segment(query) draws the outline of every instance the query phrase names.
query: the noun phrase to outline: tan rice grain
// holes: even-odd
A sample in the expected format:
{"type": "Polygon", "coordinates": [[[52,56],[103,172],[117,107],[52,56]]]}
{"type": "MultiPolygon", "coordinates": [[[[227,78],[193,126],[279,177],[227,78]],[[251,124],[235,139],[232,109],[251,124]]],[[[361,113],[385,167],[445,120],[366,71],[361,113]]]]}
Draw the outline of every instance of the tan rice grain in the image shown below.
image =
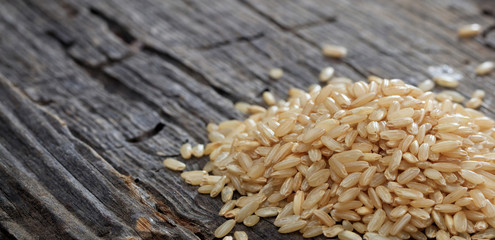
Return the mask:
{"type": "Polygon", "coordinates": [[[428,79],[424,81],[419,84],[418,87],[419,88],[423,91],[426,92],[426,91],[430,91],[434,88],[435,84],[432,80],[428,79]]]}
{"type": "Polygon", "coordinates": [[[375,232],[379,230],[385,221],[386,219],[386,214],[384,210],[380,209],[377,209],[373,215],[373,217],[371,220],[368,224],[367,229],[370,232],[375,232]]]}
{"type": "Polygon", "coordinates": [[[270,70],[269,73],[270,78],[274,79],[275,80],[280,79],[283,75],[283,70],[279,68],[274,68],[270,70]]]}
{"type": "Polygon", "coordinates": [[[260,217],[256,215],[252,215],[247,217],[243,220],[243,224],[246,226],[250,227],[255,225],[259,222],[260,218],[260,217]]]}
{"type": "Polygon", "coordinates": [[[474,37],[482,32],[482,28],[481,25],[474,23],[475,24],[470,24],[462,26],[458,29],[458,36],[462,38],[469,38],[474,37]]]}
{"type": "Polygon", "coordinates": [[[448,213],[455,213],[461,210],[462,208],[459,206],[452,204],[437,204],[436,206],[435,204],[434,210],[439,211],[437,212],[448,213]]]}
{"type": "Polygon", "coordinates": [[[203,144],[199,144],[195,146],[194,146],[191,151],[192,155],[197,158],[202,157],[204,153],[204,146],[203,144]]]}
{"type": "Polygon", "coordinates": [[[263,92],[262,96],[266,104],[271,105],[275,105],[276,101],[274,96],[271,92],[267,91],[263,92]]]}
{"type": "Polygon", "coordinates": [[[331,238],[335,237],[340,233],[344,231],[344,227],[343,229],[342,225],[334,225],[332,226],[323,228],[323,233],[325,237],[331,238]]]}
{"type": "Polygon", "coordinates": [[[482,99],[484,98],[486,93],[485,92],[484,90],[478,89],[474,91],[471,96],[473,98],[477,98],[482,99]]]}
{"type": "Polygon", "coordinates": [[[221,238],[228,234],[234,227],[235,225],[235,220],[231,220],[233,219],[229,220],[228,220],[221,225],[216,229],[214,234],[216,238],[221,238]]]}
{"type": "Polygon", "coordinates": [[[180,153],[182,157],[182,158],[187,159],[189,159],[191,157],[192,153],[191,154],[192,148],[191,144],[187,143],[186,143],[182,145],[180,149],[180,153]]]}
{"type": "Polygon", "coordinates": [[[250,105],[251,104],[249,104],[245,102],[236,102],[238,103],[234,103],[236,104],[234,105],[236,109],[240,111],[242,113],[246,114],[248,113],[248,109],[250,105]]]}
{"type": "Polygon", "coordinates": [[[173,158],[166,158],[163,162],[164,166],[172,170],[177,171],[181,171],[185,169],[186,165],[183,163],[173,158]]]}
{"type": "Polygon", "coordinates": [[[482,100],[479,98],[472,98],[470,99],[466,102],[465,106],[469,108],[476,109],[480,107],[482,103],[482,100]]]}
{"type": "Polygon", "coordinates": [[[406,224],[408,224],[411,219],[411,215],[408,213],[404,215],[399,219],[395,222],[390,230],[390,234],[392,235],[396,235],[404,228],[406,224]]]}
{"type": "Polygon", "coordinates": [[[420,173],[420,169],[416,167],[412,167],[407,169],[400,174],[399,174],[397,178],[397,182],[400,184],[406,184],[414,179],[420,173]]]}
{"type": "Polygon", "coordinates": [[[303,236],[305,238],[312,238],[321,235],[323,232],[323,227],[321,226],[313,226],[315,227],[310,227],[306,230],[304,231],[303,236]]]}
{"type": "Polygon", "coordinates": [[[246,232],[242,231],[236,231],[235,230],[234,235],[235,240],[248,240],[248,236],[246,232]]]}
{"type": "Polygon", "coordinates": [[[278,215],[278,213],[282,210],[278,207],[264,207],[266,208],[261,208],[256,210],[255,213],[257,215],[260,217],[265,217],[263,218],[269,217],[273,217],[278,215]]]}
{"type": "Polygon", "coordinates": [[[433,79],[436,83],[437,84],[441,86],[446,87],[454,88],[458,86],[459,85],[459,81],[450,75],[437,75],[439,76],[435,76],[433,79]]]}
{"type": "Polygon", "coordinates": [[[355,186],[359,181],[361,174],[362,173],[352,173],[350,174],[344,178],[340,184],[341,187],[348,188],[355,186]]]}
{"type": "Polygon", "coordinates": [[[322,48],[322,52],[324,56],[335,58],[342,58],[346,56],[347,54],[347,50],[345,47],[334,45],[329,44],[325,44],[322,48]]]}
{"type": "Polygon", "coordinates": [[[331,67],[327,67],[323,69],[322,69],[320,73],[319,78],[321,82],[328,82],[333,76],[335,72],[335,69],[331,67]]]}
{"type": "Polygon", "coordinates": [[[278,231],[281,233],[288,233],[297,231],[303,228],[307,223],[307,221],[303,220],[298,220],[291,222],[284,225],[280,227],[278,231]]]}
{"type": "Polygon", "coordinates": [[[362,238],[357,234],[353,232],[346,230],[344,231],[343,231],[338,234],[338,238],[341,240],[361,240],[362,238]]]}

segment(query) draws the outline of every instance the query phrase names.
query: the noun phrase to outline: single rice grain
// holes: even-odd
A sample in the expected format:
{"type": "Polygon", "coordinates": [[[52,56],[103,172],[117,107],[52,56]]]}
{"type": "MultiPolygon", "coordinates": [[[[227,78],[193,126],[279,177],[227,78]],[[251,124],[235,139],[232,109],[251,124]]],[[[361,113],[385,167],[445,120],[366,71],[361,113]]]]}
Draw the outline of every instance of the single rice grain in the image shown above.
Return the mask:
{"type": "Polygon", "coordinates": [[[474,37],[482,32],[482,26],[476,23],[474,23],[472,24],[464,25],[459,28],[458,31],[458,36],[462,38],[470,38],[474,37]]]}
{"type": "Polygon", "coordinates": [[[322,51],[323,55],[328,57],[335,58],[342,58],[346,56],[347,54],[347,50],[345,47],[336,45],[329,44],[325,44],[324,46],[323,44],[322,51]]]}
{"type": "Polygon", "coordinates": [[[270,78],[274,79],[275,80],[280,79],[283,75],[283,70],[279,68],[274,68],[270,70],[269,73],[270,78]]]}
{"type": "Polygon", "coordinates": [[[476,74],[482,76],[482,75],[486,75],[493,71],[495,68],[495,63],[491,61],[486,61],[477,66],[475,70],[476,74]]]}
{"type": "Polygon", "coordinates": [[[173,158],[166,158],[163,162],[164,166],[172,170],[177,171],[181,171],[185,169],[186,165],[183,163],[173,158]]]}
{"type": "Polygon", "coordinates": [[[231,220],[233,219],[229,220],[228,220],[221,225],[215,230],[214,235],[217,238],[221,238],[228,234],[234,227],[235,225],[235,220],[231,220]]]}

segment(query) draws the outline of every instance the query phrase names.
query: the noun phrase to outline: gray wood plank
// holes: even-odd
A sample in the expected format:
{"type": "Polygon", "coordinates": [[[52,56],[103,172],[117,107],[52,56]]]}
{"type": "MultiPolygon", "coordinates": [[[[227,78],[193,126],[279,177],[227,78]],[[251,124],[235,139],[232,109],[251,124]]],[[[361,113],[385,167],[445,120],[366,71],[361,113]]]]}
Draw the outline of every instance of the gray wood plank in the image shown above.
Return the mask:
{"type": "MultiPolygon", "coordinates": [[[[163,156],[177,156],[179,147],[183,142],[206,143],[205,124],[232,118],[244,118],[232,106],[237,100],[261,104],[260,95],[264,90],[272,90],[277,97],[285,98],[289,87],[305,88],[310,84],[317,83],[318,70],[329,65],[337,68],[337,75],[362,81],[367,74],[401,78],[414,84],[428,77],[427,67],[446,63],[468,74],[480,61],[495,58],[494,48],[489,48],[490,32],[471,40],[459,41],[456,36],[456,26],[476,21],[486,26],[493,25],[494,19],[483,1],[384,1],[380,0],[348,2],[320,0],[316,1],[202,0],[169,1],[151,0],[138,1],[126,0],[72,0],[60,1],[10,0],[0,3],[0,51],[0,155],[0,238],[153,239],[212,239],[214,230],[224,219],[216,216],[222,201],[198,194],[195,187],[189,186],[181,180],[179,174],[162,168],[163,156]],[[341,61],[332,60],[321,56],[319,47],[326,42],[347,45],[350,55],[341,61]],[[276,81],[269,79],[267,73],[272,66],[285,69],[285,77],[276,81]]],[[[238,230],[246,230],[251,239],[302,239],[298,234],[280,235],[269,219],[252,228],[236,226],[238,230]]],[[[466,74],[459,90],[467,97],[475,88],[493,89],[493,75],[482,77],[466,74]]],[[[494,117],[491,107],[494,98],[489,93],[481,110],[494,117]]],[[[188,169],[200,169],[208,159],[187,160],[188,169]]]]}

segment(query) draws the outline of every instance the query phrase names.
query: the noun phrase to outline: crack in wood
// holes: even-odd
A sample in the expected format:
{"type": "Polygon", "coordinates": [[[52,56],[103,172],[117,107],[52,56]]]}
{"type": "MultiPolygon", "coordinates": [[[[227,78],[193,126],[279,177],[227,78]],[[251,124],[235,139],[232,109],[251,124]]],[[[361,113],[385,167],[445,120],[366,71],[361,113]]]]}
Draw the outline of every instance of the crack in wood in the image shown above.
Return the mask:
{"type": "Polygon", "coordinates": [[[66,50],[72,47],[74,44],[75,43],[73,39],[64,37],[59,35],[59,34],[51,29],[49,29],[45,31],[45,34],[53,39],[54,39],[62,46],[64,50],[66,50]]]}
{"type": "Polygon", "coordinates": [[[158,49],[148,45],[143,45],[142,50],[145,53],[156,56],[171,64],[193,79],[199,82],[212,88],[216,92],[220,95],[229,100],[233,102],[237,102],[239,100],[238,97],[228,92],[223,89],[212,84],[210,82],[204,74],[187,65],[178,58],[167,52],[158,49]]]}
{"type": "Polygon", "coordinates": [[[98,9],[93,7],[89,7],[89,12],[93,14],[95,16],[104,21],[107,25],[109,30],[122,40],[124,42],[130,45],[134,44],[137,40],[137,38],[133,36],[128,29],[121,24],[117,21],[108,16],[104,13],[98,9]]]}
{"type": "Polygon", "coordinates": [[[293,26],[292,26],[289,28],[285,28],[286,30],[293,31],[303,30],[303,29],[315,27],[326,24],[335,22],[337,21],[337,17],[335,16],[329,16],[331,17],[327,17],[320,19],[322,20],[313,21],[297,25],[293,26]]]}
{"type": "Polygon", "coordinates": [[[483,45],[493,50],[495,50],[495,24],[489,26],[485,29],[483,31],[481,35],[483,39],[483,45]]]}
{"type": "Polygon", "coordinates": [[[132,143],[136,143],[144,141],[151,138],[159,133],[164,129],[165,126],[166,125],[161,122],[158,122],[155,127],[147,131],[145,131],[139,135],[138,136],[126,139],[126,141],[132,143]]]}
{"type": "Polygon", "coordinates": [[[251,42],[255,40],[259,39],[265,36],[264,32],[260,32],[252,36],[244,36],[238,37],[234,39],[222,41],[208,45],[199,47],[199,50],[210,50],[226,46],[238,43],[247,42],[251,42]]]}

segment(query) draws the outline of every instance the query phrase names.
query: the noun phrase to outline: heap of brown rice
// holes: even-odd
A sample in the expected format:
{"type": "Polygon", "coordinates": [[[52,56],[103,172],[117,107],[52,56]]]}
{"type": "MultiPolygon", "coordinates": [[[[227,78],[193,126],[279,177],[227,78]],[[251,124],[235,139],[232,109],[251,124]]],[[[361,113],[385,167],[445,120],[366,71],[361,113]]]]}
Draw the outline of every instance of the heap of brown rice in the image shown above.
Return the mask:
{"type": "MultiPolygon", "coordinates": [[[[181,176],[190,184],[201,186],[198,191],[215,197],[219,194],[225,204],[221,209],[219,215],[230,219],[216,230],[215,237],[222,237],[228,234],[237,222],[253,227],[261,217],[276,217],[274,223],[281,233],[300,231],[304,237],[324,236],[345,239],[397,239],[458,238],[487,239],[495,237],[495,122],[478,111],[464,107],[447,98],[438,103],[433,92],[425,92],[398,79],[389,80],[371,76],[368,82],[352,82],[344,78],[333,79],[325,87],[313,86],[308,92],[294,88],[289,90],[289,99],[266,108],[258,106],[244,106],[251,114],[245,121],[233,120],[208,125],[210,143],[205,146],[204,153],[211,158],[202,171],[183,172],[181,176]],[[233,199],[234,190],[241,194],[241,198],[233,199]]],[[[189,147],[180,152],[187,156],[189,147]]]]}

